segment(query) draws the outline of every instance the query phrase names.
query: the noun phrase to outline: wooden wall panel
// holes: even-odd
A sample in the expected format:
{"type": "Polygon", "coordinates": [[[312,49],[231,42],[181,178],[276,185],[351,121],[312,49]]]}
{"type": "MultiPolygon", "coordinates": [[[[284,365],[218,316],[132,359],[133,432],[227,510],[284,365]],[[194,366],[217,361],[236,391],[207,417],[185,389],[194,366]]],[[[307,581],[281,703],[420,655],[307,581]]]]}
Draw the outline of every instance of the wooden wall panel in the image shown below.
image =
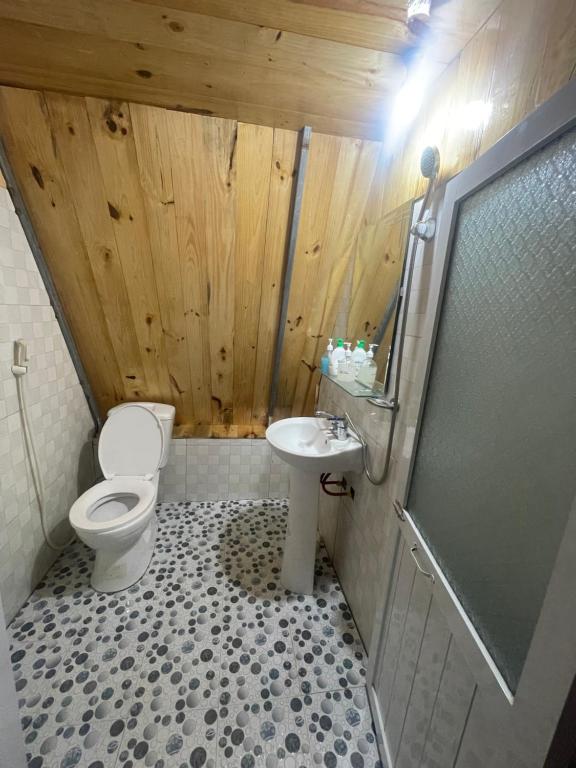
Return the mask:
{"type": "Polygon", "coordinates": [[[302,208],[292,278],[292,287],[290,294],[279,378],[276,416],[291,416],[298,370],[301,364],[306,332],[305,319],[306,309],[311,306],[318,289],[317,273],[320,259],[319,250],[323,247],[340,146],[340,142],[334,137],[312,134],[310,145],[306,179],[303,195],[302,208]]]}
{"type": "MultiPolygon", "coordinates": [[[[234,422],[240,424],[251,423],[257,355],[257,346],[262,288],[262,274],[266,241],[266,228],[273,145],[273,129],[266,127],[239,123],[235,155],[237,191],[237,223],[234,278],[235,289],[234,350],[234,422]]],[[[275,340],[267,339],[263,343],[269,343],[275,340]]],[[[258,393],[265,398],[267,393],[258,393]]]]}
{"type": "Polygon", "coordinates": [[[262,292],[261,297],[252,417],[254,423],[264,423],[268,413],[268,396],[270,389],[273,371],[275,344],[270,342],[276,338],[282,294],[282,287],[285,244],[285,236],[289,222],[292,185],[297,145],[297,133],[277,129],[274,134],[273,159],[270,180],[270,187],[264,261],[262,272],[262,292]]]}
{"type": "Polygon", "coordinates": [[[71,202],[75,211],[95,283],[103,319],[107,326],[115,358],[123,360],[123,388],[125,396],[137,398],[140,392],[146,390],[145,370],[132,321],[128,293],[114,233],[112,220],[108,212],[106,195],[88,117],[83,99],[65,97],[51,93],[46,99],[53,139],[62,170],[67,182],[71,202]]]}
{"type": "Polygon", "coordinates": [[[146,212],[140,183],[138,164],[128,103],[111,104],[94,99],[86,99],[86,105],[103,180],[109,214],[113,227],[127,287],[132,321],[140,354],[144,362],[146,377],[146,391],[150,400],[157,401],[170,389],[168,370],[165,364],[159,301],[154,272],[146,212]]]}
{"type": "MultiPolygon", "coordinates": [[[[176,405],[176,434],[202,436],[262,436],[268,421],[268,406],[279,314],[297,143],[296,132],[129,103],[2,88],[2,133],[85,364],[102,410],[124,400],[158,400],[176,405]]],[[[380,152],[379,143],[315,134],[312,141],[289,314],[289,326],[283,358],[284,406],[293,413],[310,411],[315,364],[334,316],[343,277],[363,218],[380,152]]]]}
{"type": "MultiPolygon", "coordinates": [[[[176,215],[182,282],[185,299],[184,312],[190,372],[189,385],[192,391],[194,412],[186,419],[187,423],[212,424],[211,346],[208,295],[207,241],[206,237],[208,210],[204,193],[207,176],[203,122],[201,118],[184,114],[170,112],[168,117],[174,186],[176,215]]],[[[227,149],[220,140],[212,142],[211,150],[217,158],[227,149]]],[[[217,250],[212,254],[217,260],[221,253],[217,250]]],[[[225,138],[216,135],[215,139],[225,138]]]]}
{"type": "Polygon", "coordinates": [[[165,110],[131,104],[129,108],[137,158],[138,171],[143,200],[155,282],[159,299],[159,316],[162,332],[162,362],[166,367],[172,401],[181,413],[193,413],[193,393],[187,385],[190,374],[189,351],[186,342],[186,329],[184,300],[178,243],[169,134],[165,110]]]}
{"type": "Polygon", "coordinates": [[[425,185],[418,172],[420,151],[428,144],[437,143],[441,156],[440,181],[446,181],[471,163],[537,106],[545,101],[574,76],[576,69],[576,0],[504,0],[429,90],[427,98],[414,124],[403,140],[389,149],[390,155],[384,177],[384,192],[381,211],[384,215],[422,193],[425,185]]]}
{"type": "Polygon", "coordinates": [[[3,138],[38,236],[43,247],[65,311],[71,320],[79,351],[102,412],[125,397],[124,382],[114,353],[99,294],[67,181],[59,161],[48,121],[48,112],[42,95],[36,92],[3,89],[0,93],[0,124],[3,138]],[[74,264],[74,271],[69,269],[69,264],[74,264]]]}

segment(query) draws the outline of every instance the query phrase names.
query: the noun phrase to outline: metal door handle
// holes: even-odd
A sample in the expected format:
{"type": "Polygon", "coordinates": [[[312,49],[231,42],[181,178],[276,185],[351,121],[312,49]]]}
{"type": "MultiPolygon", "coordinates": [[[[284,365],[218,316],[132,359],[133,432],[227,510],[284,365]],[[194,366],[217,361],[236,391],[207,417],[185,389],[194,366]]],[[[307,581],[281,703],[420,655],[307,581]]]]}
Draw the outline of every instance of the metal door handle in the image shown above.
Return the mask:
{"type": "Polygon", "coordinates": [[[418,550],[418,546],[415,542],[410,548],[410,552],[413,558],[417,568],[421,573],[432,581],[432,583],[435,583],[435,579],[434,575],[430,572],[426,571],[421,565],[418,559],[416,554],[418,550]]]}

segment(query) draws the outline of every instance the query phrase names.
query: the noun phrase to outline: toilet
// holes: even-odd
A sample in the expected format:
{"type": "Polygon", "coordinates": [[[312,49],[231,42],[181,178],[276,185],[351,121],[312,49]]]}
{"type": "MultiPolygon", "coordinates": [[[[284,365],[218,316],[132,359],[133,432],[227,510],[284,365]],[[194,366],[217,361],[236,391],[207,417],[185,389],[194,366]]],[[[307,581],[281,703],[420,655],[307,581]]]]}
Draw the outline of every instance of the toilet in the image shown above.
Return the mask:
{"type": "Polygon", "coordinates": [[[69,522],[81,540],[96,552],[91,581],[92,587],[97,591],[109,593],[125,589],[137,582],[147,570],[153,553],[156,534],[156,522],[155,505],[158,492],[159,472],[167,462],[176,408],[170,405],[144,402],[122,404],[110,409],[98,441],[98,456],[104,479],[80,496],[70,509],[69,522]]]}

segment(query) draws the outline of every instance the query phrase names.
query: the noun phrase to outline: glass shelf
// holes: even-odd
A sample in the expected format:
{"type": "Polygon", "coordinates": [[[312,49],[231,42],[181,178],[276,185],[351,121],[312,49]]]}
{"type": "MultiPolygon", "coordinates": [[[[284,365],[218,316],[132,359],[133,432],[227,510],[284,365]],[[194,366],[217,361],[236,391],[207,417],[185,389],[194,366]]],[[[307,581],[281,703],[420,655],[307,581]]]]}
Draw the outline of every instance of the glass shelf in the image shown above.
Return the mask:
{"type": "Polygon", "coordinates": [[[335,384],[352,396],[357,397],[365,397],[382,396],[383,392],[383,386],[380,382],[375,382],[373,387],[367,387],[355,381],[342,381],[330,375],[321,374],[327,379],[335,384]]]}

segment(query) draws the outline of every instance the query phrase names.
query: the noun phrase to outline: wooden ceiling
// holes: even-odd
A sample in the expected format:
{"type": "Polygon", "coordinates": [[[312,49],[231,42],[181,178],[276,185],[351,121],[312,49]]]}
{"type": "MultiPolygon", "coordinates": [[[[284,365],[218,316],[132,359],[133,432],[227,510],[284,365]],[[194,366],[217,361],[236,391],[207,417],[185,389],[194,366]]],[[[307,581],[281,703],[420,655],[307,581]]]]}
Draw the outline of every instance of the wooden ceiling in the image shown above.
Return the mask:
{"type": "MultiPolygon", "coordinates": [[[[315,131],[374,139],[380,139],[387,109],[406,72],[402,52],[414,42],[406,26],[406,0],[0,0],[0,83],[140,102],[267,125],[297,129],[308,123],[315,131]]],[[[499,4],[500,0],[435,0],[429,50],[430,66],[439,70],[458,53],[499,4]]]]}

